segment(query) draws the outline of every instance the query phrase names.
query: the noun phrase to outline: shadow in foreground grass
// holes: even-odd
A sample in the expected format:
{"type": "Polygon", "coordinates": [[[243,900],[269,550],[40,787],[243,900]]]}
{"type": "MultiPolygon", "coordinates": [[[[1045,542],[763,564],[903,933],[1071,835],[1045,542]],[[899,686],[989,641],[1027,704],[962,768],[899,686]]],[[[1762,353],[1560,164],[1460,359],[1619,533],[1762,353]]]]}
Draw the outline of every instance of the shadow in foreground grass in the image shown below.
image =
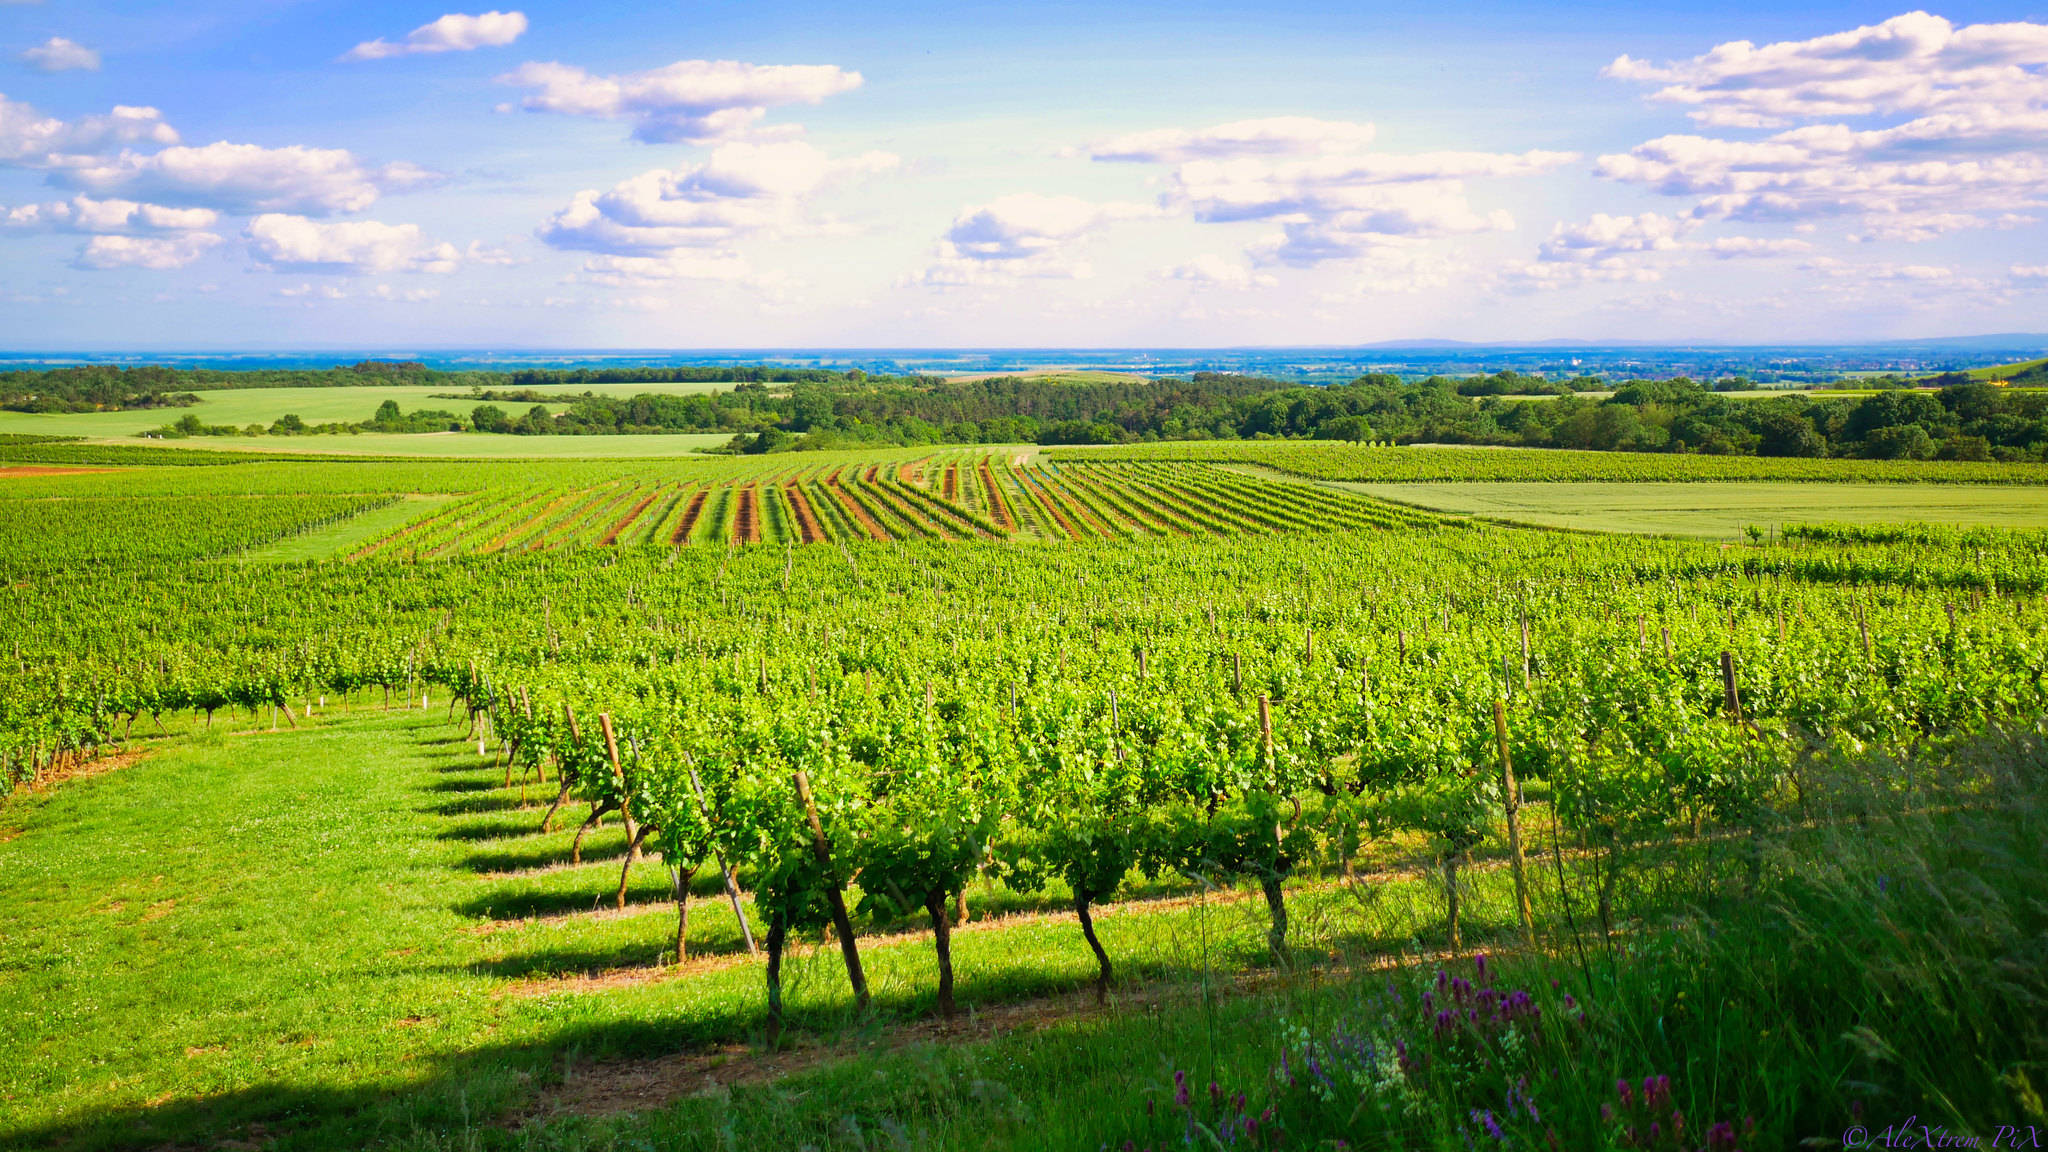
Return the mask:
{"type": "MultiPolygon", "coordinates": [[[[423,813],[446,816],[455,816],[494,813],[520,810],[521,802],[518,798],[510,796],[483,794],[473,794],[435,804],[426,805],[419,810],[423,813]]],[[[489,792],[489,789],[435,789],[441,791],[489,792]]]]}
{"type": "Polygon", "coordinates": [[[509,814],[501,811],[493,819],[471,820],[455,824],[436,833],[435,838],[444,841],[469,842],[482,842],[528,838],[539,834],[541,812],[509,814]]]}
{"type": "MultiPolygon", "coordinates": [[[[327,1089],[265,1084],[195,1099],[110,1109],[71,1121],[0,1132],[0,1148],[103,1152],[149,1149],[164,1152],[231,1146],[230,1141],[249,1141],[272,1152],[338,1149],[435,1147],[461,1136],[458,1147],[516,1147],[513,1130],[503,1121],[531,1099],[537,1087],[561,1081],[565,1061],[579,1066],[662,1056],[736,1042],[759,1046],[763,1024],[759,1000],[752,997],[694,1013],[688,1020],[649,1019],[576,1026],[557,1031],[546,1042],[475,1046],[454,1055],[422,1054],[405,1066],[405,1077],[386,1086],[327,1089]]],[[[863,1017],[844,1004],[791,1005],[788,1020],[792,1035],[805,1043],[880,1042],[890,1027],[928,1018],[934,1010],[929,989],[877,988],[873,1008],[863,1017]]],[[[962,1014],[1044,998],[1067,997],[1087,1015],[1083,983],[1049,977],[1029,963],[981,973],[961,986],[962,1014]]],[[[1149,985],[1148,1004],[1162,996],[1193,995],[1202,974],[1199,969],[1153,962],[1129,965],[1127,990],[1149,985]]],[[[520,963],[551,964],[559,971],[626,967],[627,952],[542,953],[470,969],[498,976],[519,975],[520,963]]],[[[631,960],[646,967],[644,947],[631,960]]]]}
{"type": "MultiPolygon", "coordinates": [[[[522,872],[571,864],[571,854],[567,842],[557,845],[550,842],[535,844],[524,850],[503,850],[473,853],[461,860],[460,867],[481,874],[522,872]]],[[[580,858],[583,865],[608,864],[615,871],[624,860],[626,845],[623,835],[603,840],[593,834],[585,839],[580,858]]]]}
{"type": "Polygon", "coordinates": [[[499,789],[498,782],[479,779],[451,779],[434,782],[424,790],[432,793],[451,794],[474,794],[489,793],[499,789]]]}

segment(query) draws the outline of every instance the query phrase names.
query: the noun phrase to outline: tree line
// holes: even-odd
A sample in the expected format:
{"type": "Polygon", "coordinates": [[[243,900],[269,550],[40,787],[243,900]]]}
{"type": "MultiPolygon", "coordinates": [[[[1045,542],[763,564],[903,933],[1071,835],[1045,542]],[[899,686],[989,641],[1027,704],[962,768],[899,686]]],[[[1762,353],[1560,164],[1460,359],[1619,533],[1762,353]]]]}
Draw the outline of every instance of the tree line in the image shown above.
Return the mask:
{"type": "MultiPolygon", "coordinates": [[[[436,398],[475,402],[466,414],[436,408],[403,413],[391,402],[366,422],[309,425],[290,414],[266,427],[211,426],[192,413],[151,436],[441,431],[452,430],[514,435],[718,434],[729,437],[724,451],[747,454],[881,444],[908,446],[1009,443],[1114,444],[1161,440],[1309,439],[1465,444],[1755,456],[2036,461],[2048,458],[2048,392],[2024,386],[2030,377],[2000,386],[1953,372],[1923,380],[1889,377],[1860,380],[1858,394],[1747,396],[1748,381],[1549,379],[1506,371],[1486,376],[1409,381],[1390,373],[1368,373],[1343,386],[1306,386],[1265,377],[1220,373],[1153,379],[870,377],[858,371],[693,367],[468,374],[493,384],[436,398]],[[569,383],[731,383],[734,387],[693,394],[563,395],[539,389],[569,383]]],[[[13,388],[23,376],[69,380],[72,393],[19,391],[6,404],[76,405],[34,409],[72,412],[98,406],[190,404],[198,397],[172,387],[201,374],[161,369],[69,369],[0,377],[13,388]]],[[[364,379],[453,378],[411,365],[358,366],[329,372],[364,379]]]]}

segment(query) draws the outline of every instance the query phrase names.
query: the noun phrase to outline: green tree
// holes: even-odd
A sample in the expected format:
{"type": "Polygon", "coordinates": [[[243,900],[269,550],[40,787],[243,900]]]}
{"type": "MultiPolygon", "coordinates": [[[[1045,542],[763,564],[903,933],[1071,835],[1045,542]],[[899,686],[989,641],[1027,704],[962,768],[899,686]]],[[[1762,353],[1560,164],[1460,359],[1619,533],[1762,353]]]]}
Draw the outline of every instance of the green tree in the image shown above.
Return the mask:
{"type": "Polygon", "coordinates": [[[1916,423],[1885,427],[1874,430],[1863,441],[1864,455],[1874,459],[1913,460],[1933,459],[1937,452],[1937,445],[1925,427],[1916,423]]]}

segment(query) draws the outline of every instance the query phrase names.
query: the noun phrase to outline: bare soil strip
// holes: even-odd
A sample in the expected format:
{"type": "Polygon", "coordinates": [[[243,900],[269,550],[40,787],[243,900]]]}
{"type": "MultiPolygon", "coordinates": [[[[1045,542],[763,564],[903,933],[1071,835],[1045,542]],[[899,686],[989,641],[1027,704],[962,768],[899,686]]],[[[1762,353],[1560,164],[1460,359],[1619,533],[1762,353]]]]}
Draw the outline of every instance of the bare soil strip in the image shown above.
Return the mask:
{"type": "MultiPolygon", "coordinates": [[[[12,793],[0,794],[0,806],[4,806],[9,797],[16,794],[47,791],[66,781],[89,778],[126,768],[148,755],[147,749],[136,749],[98,757],[69,760],[53,769],[44,771],[34,784],[24,782],[18,785],[12,793]]],[[[0,831],[0,838],[6,834],[0,831]]]]}
{"type": "Polygon", "coordinates": [[[624,531],[629,528],[657,497],[658,492],[651,492],[637,503],[625,516],[614,525],[600,541],[600,546],[613,546],[624,531]]]}
{"type": "Polygon", "coordinates": [[[890,539],[889,535],[838,483],[836,478],[830,486],[834,497],[839,501],[846,511],[874,540],[885,541],[890,539]]]}
{"type": "Polygon", "coordinates": [[[482,551],[487,552],[502,552],[513,541],[532,531],[540,531],[536,526],[544,523],[562,506],[581,494],[576,492],[566,492],[542,507],[539,512],[524,520],[515,523],[490,542],[482,551]]]}
{"type": "Polygon", "coordinates": [[[691,498],[681,517],[680,521],[670,540],[671,545],[687,543],[706,502],[709,493],[707,489],[696,492],[691,498]]]}
{"type": "Polygon", "coordinates": [[[1025,476],[1023,468],[1017,471],[1021,488],[1041,505],[1070,540],[1080,540],[1086,538],[1066,516],[1049,490],[1037,476],[1025,476]]]}
{"type": "Polygon", "coordinates": [[[24,465],[0,465],[0,480],[6,478],[115,472],[120,469],[99,467],[24,465]]]}
{"type": "Polygon", "coordinates": [[[801,543],[814,543],[824,538],[818,526],[816,518],[807,499],[797,486],[791,484],[784,489],[797,525],[801,543]]]}
{"type": "Polygon", "coordinates": [[[1017,527],[1015,520],[990,468],[987,458],[983,458],[980,467],[980,475],[987,497],[992,519],[1006,532],[1015,532],[1017,527]]]}
{"type": "MultiPolygon", "coordinates": [[[[972,1008],[951,1020],[927,1018],[891,1026],[880,1037],[837,1041],[799,1034],[782,1051],[770,1052],[739,1042],[641,1060],[608,1062],[580,1068],[565,1063],[562,1082],[546,1090],[533,1103],[502,1120],[507,1127],[568,1115],[598,1117],[657,1109],[681,1098],[718,1093],[737,1085],[768,1082],[836,1062],[927,1043],[972,1043],[1088,1017],[1152,1010],[1168,1002],[1198,994],[1187,984],[1168,982],[1119,989],[1108,1007],[1097,1007],[1090,989],[972,1008]]],[[[1317,966],[1315,978],[1389,969],[1408,962],[1427,962],[1428,956],[1385,954],[1346,963],[1317,966]]],[[[1221,977],[1229,986],[1220,995],[1248,995],[1290,977],[1282,972],[1252,971],[1221,977]]]]}
{"type": "Polygon", "coordinates": [[[758,493],[755,486],[749,485],[738,490],[738,505],[734,520],[734,543],[757,543],[761,541],[758,493]]]}

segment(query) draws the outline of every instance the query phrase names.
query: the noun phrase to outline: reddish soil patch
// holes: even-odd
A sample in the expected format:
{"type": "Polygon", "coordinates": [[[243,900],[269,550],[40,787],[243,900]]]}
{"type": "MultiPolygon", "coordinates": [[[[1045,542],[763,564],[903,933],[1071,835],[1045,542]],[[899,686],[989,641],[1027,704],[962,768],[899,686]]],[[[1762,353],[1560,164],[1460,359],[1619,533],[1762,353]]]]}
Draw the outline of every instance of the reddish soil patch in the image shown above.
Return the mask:
{"type": "Polygon", "coordinates": [[[656,499],[657,493],[652,492],[638,502],[622,519],[618,521],[600,541],[601,546],[614,546],[618,538],[646,509],[656,499]]]}
{"type": "Polygon", "coordinates": [[[1007,501],[999,488],[985,457],[980,466],[980,475],[987,497],[992,519],[1007,532],[1015,532],[1016,523],[1007,501]]]}
{"type": "Polygon", "coordinates": [[[757,543],[761,540],[758,492],[754,486],[748,486],[738,490],[738,505],[734,519],[734,542],[739,543],[757,543]]]}
{"type": "Polygon", "coordinates": [[[847,514],[867,532],[872,539],[885,541],[891,538],[888,534],[851,495],[835,482],[830,489],[847,514]]]}
{"type": "MultiPolygon", "coordinates": [[[[766,1082],[842,1060],[934,1041],[962,1044],[1020,1031],[1029,1031],[1057,1021],[1098,1012],[1091,993],[1081,992],[1059,998],[979,1008],[952,1021],[927,1020],[891,1029],[876,1040],[834,1043],[802,1036],[780,1052],[769,1053],[744,1044],[732,1043],[709,1049],[646,1060],[563,1068],[563,1080],[525,1112],[506,1118],[509,1125],[519,1125],[529,1120],[567,1115],[599,1117],[658,1108],[683,1097],[717,1092],[735,1085],[766,1082]]],[[[1137,996],[1124,996],[1118,1006],[1127,1011],[1137,996]]]]}
{"type": "Polygon", "coordinates": [[[693,494],[683,512],[677,527],[672,534],[670,540],[671,545],[687,543],[708,498],[708,490],[701,490],[693,494]]]}
{"type": "Polygon", "coordinates": [[[959,469],[957,464],[949,464],[946,468],[943,475],[943,498],[949,502],[953,502],[957,499],[958,476],[959,469]]]}
{"type": "Polygon", "coordinates": [[[99,473],[119,471],[119,469],[98,467],[23,465],[0,465],[0,478],[99,473]]]}
{"type": "Polygon", "coordinates": [[[819,528],[813,511],[806,497],[798,487],[791,485],[784,490],[796,520],[801,542],[808,544],[823,539],[823,534],[819,528]]]}
{"type": "MultiPolygon", "coordinates": [[[[679,1098],[717,1093],[737,1085],[768,1082],[837,1062],[928,1043],[973,1043],[1093,1016],[1151,1012],[1199,993],[1187,986],[1167,983],[1119,989],[1110,1008],[1097,1007],[1091,989],[1002,1004],[975,1005],[970,1012],[950,1020],[930,1018],[890,1026],[880,1036],[835,1042],[798,1033],[781,1052],[769,1052],[738,1042],[650,1059],[562,1067],[562,1080],[524,1110],[503,1118],[507,1126],[566,1115],[598,1117],[659,1108],[679,1098]]],[[[1414,960],[1410,957],[1388,955],[1317,967],[1321,975],[1386,970],[1414,960]]],[[[1259,971],[1226,976],[1227,995],[1251,994],[1290,978],[1284,974],[1259,971]]]]}
{"type": "Polygon", "coordinates": [[[394,549],[407,538],[430,524],[439,526],[442,520],[442,515],[431,515],[406,526],[391,534],[374,539],[358,548],[350,554],[350,559],[360,559],[387,549],[394,549]]]}
{"type": "Polygon", "coordinates": [[[936,539],[949,540],[956,538],[935,515],[912,499],[886,487],[877,486],[871,489],[871,494],[889,509],[914,525],[923,525],[936,539]]]}
{"type": "Polygon", "coordinates": [[[1022,482],[1020,486],[1037,501],[1069,538],[1077,540],[1082,539],[1082,535],[1061,509],[1059,503],[1043,483],[1035,478],[1031,478],[1022,482]]]}
{"type": "Polygon", "coordinates": [[[515,523],[499,535],[483,550],[491,552],[503,551],[510,543],[535,526],[542,523],[564,504],[573,498],[574,494],[569,492],[542,507],[539,512],[515,523]]]}
{"type": "MultiPolygon", "coordinates": [[[[16,792],[43,792],[71,780],[89,778],[126,768],[147,756],[147,750],[134,750],[88,759],[66,760],[53,769],[45,770],[34,786],[25,782],[17,786],[16,792]]],[[[7,797],[0,794],[0,804],[4,804],[7,797]]],[[[0,832],[0,837],[13,838],[0,832]]]]}

